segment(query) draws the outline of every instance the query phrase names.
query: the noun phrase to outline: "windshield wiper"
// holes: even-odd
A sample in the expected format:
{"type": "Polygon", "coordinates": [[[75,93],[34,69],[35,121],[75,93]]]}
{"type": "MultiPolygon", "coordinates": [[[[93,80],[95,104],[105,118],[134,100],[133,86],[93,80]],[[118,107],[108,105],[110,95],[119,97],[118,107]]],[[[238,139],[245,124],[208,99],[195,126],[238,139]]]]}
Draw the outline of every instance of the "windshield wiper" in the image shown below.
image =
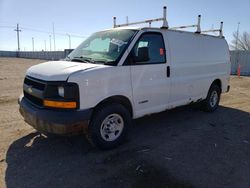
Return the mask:
{"type": "Polygon", "coordinates": [[[78,57],[74,57],[71,59],[69,60],[78,62],[91,63],[95,63],[91,58],[83,57],[84,56],[80,56],[78,57]]]}
{"type": "Polygon", "coordinates": [[[69,60],[75,62],[79,62],[90,63],[88,62],[87,61],[76,58],[71,59],[69,60]]]}
{"type": "Polygon", "coordinates": [[[81,62],[88,63],[99,64],[110,65],[114,65],[115,61],[98,60],[93,60],[92,58],[81,56],[75,56],[77,57],[73,57],[72,59],[68,57],[69,60],[72,61],[81,62]]]}
{"type": "Polygon", "coordinates": [[[103,65],[110,65],[115,66],[116,61],[107,61],[103,63],[105,64],[103,65]]]}

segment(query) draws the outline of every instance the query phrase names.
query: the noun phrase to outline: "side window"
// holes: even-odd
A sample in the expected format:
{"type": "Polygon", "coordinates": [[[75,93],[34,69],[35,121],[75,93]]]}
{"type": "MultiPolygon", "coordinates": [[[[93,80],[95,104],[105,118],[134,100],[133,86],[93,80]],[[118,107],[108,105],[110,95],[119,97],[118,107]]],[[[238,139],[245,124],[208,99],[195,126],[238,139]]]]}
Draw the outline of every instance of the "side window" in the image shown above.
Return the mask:
{"type": "Polygon", "coordinates": [[[161,34],[159,33],[145,33],[147,34],[143,34],[139,40],[138,40],[133,49],[131,52],[131,55],[133,59],[133,64],[150,64],[165,63],[166,61],[165,49],[164,44],[163,38],[161,34]],[[140,56],[140,51],[145,51],[145,48],[147,52],[148,50],[148,57],[146,61],[138,61],[135,59],[142,59],[136,57],[140,56]]]}

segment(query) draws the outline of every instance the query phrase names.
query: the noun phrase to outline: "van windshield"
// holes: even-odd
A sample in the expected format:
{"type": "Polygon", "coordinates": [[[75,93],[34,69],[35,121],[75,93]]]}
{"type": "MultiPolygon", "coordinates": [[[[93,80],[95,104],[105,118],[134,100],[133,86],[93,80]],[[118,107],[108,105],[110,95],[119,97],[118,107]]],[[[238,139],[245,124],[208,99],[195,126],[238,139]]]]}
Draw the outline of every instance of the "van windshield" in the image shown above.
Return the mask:
{"type": "Polygon", "coordinates": [[[122,30],[111,30],[99,32],[95,33],[88,38],[82,43],[74,50],[70,53],[66,60],[73,61],[88,63],[106,64],[111,65],[117,65],[119,60],[131,41],[136,32],[136,30],[120,29],[122,30]]]}

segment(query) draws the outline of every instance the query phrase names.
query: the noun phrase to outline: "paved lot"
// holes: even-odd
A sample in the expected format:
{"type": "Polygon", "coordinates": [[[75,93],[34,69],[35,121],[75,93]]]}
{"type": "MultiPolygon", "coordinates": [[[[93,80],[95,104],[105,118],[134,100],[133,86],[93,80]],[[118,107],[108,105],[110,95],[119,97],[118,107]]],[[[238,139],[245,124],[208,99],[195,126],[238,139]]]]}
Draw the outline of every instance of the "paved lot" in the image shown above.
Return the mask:
{"type": "Polygon", "coordinates": [[[130,134],[125,144],[115,150],[107,151],[101,151],[90,146],[83,136],[69,137],[46,137],[38,133],[24,122],[18,112],[17,98],[22,90],[22,83],[25,70],[30,66],[43,61],[35,60],[4,58],[0,58],[0,84],[1,88],[0,97],[0,187],[14,188],[20,187],[115,187],[188,187],[235,188],[236,187],[245,188],[250,187],[250,77],[231,77],[231,91],[223,95],[220,108],[214,113],[206,113],[199,110],[198,106],[186,106],[133,121],[134,126],[130,130],[130,134]]]}

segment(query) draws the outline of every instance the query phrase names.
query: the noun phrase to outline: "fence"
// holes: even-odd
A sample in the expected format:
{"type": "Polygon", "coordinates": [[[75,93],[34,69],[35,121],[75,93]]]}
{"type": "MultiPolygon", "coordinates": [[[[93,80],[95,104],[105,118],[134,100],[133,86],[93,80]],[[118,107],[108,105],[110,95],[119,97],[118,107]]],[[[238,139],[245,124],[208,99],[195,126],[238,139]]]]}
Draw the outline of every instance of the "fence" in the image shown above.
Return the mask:
{"type": "Polygon", "coordinates": [[[250,51],[232,51],[230,52],[231,58],[231,74],[237,74],[238,65],[239,67],[240,65],[240,74],[244,76],[250,76],[250,51]]]}
{"type": "MultiPolygon", "coordinates": [[[[14,57],[29,58],[38,59],[55,60],[62,59],[66,57],[72,50],[73,49],[66,49],[63,51],[37,51],[39,52],[25,51],[18,52],[10,51],[0,51],[0,57],[14,57]]],[[[230,52],[231,58],[231,74],[237,74],[237,70],[239,65],[240,65],[240,69],[241,75],[248,76],[250,76],[250,51],[232,51],[230,52]]]]}
{"type": "Polygon", "coordinates": [[[66,49],[63,51],[29,51],[22,51],[18,52],[12,51],[0,51],[0,57],[14,57],[27,58],[38,59],[53,60],[57,60],[65,58],[72,50],[73,49],[66,49]]]}

